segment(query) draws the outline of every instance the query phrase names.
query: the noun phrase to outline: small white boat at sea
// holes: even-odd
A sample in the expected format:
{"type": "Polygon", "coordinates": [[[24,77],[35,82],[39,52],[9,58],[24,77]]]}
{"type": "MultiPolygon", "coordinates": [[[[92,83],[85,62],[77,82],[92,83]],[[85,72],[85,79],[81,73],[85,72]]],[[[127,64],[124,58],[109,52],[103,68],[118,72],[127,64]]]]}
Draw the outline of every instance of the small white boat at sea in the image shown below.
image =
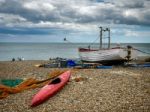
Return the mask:
{"type": "Polygon", "coordinates": [[[150,58],[150,55],[147,53],[141,51],[130,46],[124,47],[118,47],[110,48],[110,29],[106,28],[105,30],[101,27],[100,28],[100,48],[98,49],[91,49],[90,47],[88,48],[80,48],[78,49],[79,53],[79,55],[80,59],[84,62],[94,62],[107,63],[105,64],[111,63],[115,64],[122,63],[126,61],[135,60],[145,60],[149,58],[150,58]],[[103,34],[102,36],[103,31],[109,31],[108,32],[108,48],[102,48],[102,38],[103,34]]]}

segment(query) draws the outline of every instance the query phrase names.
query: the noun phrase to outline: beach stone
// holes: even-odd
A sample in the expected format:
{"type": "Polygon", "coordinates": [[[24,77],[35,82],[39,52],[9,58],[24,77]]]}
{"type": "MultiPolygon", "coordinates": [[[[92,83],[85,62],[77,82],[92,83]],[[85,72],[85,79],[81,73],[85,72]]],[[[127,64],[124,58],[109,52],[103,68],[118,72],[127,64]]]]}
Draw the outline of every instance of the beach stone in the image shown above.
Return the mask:
{"type": "MultiPolygon", "coordinates": [[[[113,67],[113,69],[106,70],[100,69],[80,69],[74,72],[73,69],[70,69],[72,74],[70,82],[59,92],[54,96],[42,104],[34,108],[30,108],[30,103],[33,96],[35,94],[41,89],[39,88],[26,90],[20,93],[14,94],[9,95],[7,98],[0,100],[0,111],[3,112],[25,112],[23,111],[30,112],[104,112],[102,111],[109,112],[149,112],[150,108],[150,69],[146,68],[135,69],[129,68],[117,67],[113,67]],[[83,79],[77,82],[73,79],[79,78],[83,79]]],[[[26,78],[33,77],[37,79],[46,79],[48,74],[56,70],[69,70],[64,68],[42,68],[44,67],[36,68],[34,65],[38,63],[44,64],[49,62],[43,61],[24,61],[22,62],[0,62],[0,78],[19,78],[17,77],[26,78]]]]}

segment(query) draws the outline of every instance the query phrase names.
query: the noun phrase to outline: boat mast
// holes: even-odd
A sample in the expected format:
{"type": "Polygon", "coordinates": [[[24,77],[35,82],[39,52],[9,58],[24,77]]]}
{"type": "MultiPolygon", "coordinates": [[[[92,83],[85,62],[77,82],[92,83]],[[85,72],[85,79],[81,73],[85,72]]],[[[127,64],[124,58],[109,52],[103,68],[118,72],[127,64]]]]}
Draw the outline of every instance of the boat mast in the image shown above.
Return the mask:
{"type": "Polygon", "coordinates": [[[102,27],[98,27],[100,28],[100,48],[98,49],[102,49],[102,32],[103,28],[102,27]]]}
{"type": "Polygon", "coordinates": [[[108,31],[108,49],[110,49],[110,28],[103,29],[103,27],[99,27],[100,29],[100,45],[99,49],[102,49],[102,39],[103,33],[102,35],[103,31],[105,31],[103,32],[108,31]]]}
{"type": "Polygon", "coordinates": [[[110,28],[106,28],[108,29],[108,49],[110,49],[110,28]]]}

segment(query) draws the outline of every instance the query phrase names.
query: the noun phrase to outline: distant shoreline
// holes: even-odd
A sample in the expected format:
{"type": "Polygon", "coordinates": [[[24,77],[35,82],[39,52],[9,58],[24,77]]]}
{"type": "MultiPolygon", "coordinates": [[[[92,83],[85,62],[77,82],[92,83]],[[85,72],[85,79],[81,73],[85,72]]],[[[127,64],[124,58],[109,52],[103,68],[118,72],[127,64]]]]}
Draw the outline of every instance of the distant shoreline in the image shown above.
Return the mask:
{"type": "MultiPolygon", "coordinates": [[[[91,42],[86,42],[88,43],[84,42],[74,42],[70,43],[64,42],[0,42],[0,44],[3,43],[8,43],[21,44],[23,43],[28,44],[65,44],[63,43],[68,44],[91,44],[91,42]]],[[[115,43],[126,44],[150,44],[150,43],[129,43],[115,42],[110,43],[113,44],[117,44],[115,43]]],[[[95,44],[99,44],[98,41],[97,43],[93,43],[95,44]]],[[[106,43],[105,43],[103,44],[108,44],[106,43]]]]}

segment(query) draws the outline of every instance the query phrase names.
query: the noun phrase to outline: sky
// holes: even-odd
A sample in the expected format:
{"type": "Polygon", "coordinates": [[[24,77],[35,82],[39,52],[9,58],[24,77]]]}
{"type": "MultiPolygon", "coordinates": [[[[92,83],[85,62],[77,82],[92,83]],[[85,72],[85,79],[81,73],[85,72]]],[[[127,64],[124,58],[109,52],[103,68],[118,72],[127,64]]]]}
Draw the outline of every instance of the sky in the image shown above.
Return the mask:
{"type": "MultiPolygon", "coordinates": [[[[111,31],[111,43],[150,43],[150,0],[0,0],[0,42],[64,42],[62,38],[67,38],[67,40],[74,43],[78,42],[84,43],[94,42],[99,37],[99,28],[101,25],[104,29],[109,27],[111,31]]],[[[105,31],[103,41],[106,42],[107,33],[105,31]]]]}

